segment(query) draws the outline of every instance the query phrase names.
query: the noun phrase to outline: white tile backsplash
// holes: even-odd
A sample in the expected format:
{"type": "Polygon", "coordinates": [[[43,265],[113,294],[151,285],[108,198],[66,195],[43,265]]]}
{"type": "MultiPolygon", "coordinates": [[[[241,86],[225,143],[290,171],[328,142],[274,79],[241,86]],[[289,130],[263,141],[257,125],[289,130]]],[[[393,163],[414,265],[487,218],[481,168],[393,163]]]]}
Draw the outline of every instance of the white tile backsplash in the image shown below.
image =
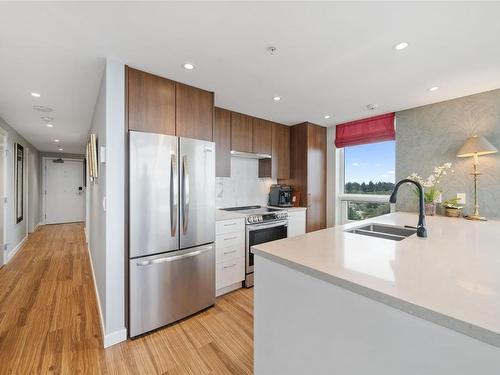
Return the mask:
{"type": "Polygon", "coordinates": [[[267,204],[270,185],[277,183],[276,180],[269,178],[258,178],[258,159],[251,159],[235,157],[231,157],[231,177],[216,177],[216,208],[252,205],[263,205],[267,204]]]}

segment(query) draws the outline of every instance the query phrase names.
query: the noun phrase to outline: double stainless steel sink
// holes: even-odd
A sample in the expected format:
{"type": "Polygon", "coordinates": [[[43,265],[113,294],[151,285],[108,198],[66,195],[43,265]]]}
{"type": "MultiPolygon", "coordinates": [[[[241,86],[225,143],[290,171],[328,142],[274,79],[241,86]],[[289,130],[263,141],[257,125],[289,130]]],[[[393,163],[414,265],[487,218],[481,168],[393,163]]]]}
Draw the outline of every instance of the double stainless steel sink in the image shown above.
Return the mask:
{"type": "Polygon", "coordinates": [[[349,233],[357,234],[391,240],[398,241],[404,240],[405,238],[409,237],[417,232],[416,228],[408,227],[404,227],[384,224],[374,223],[370,223],[354,228],[345,231],[349,233]]]}

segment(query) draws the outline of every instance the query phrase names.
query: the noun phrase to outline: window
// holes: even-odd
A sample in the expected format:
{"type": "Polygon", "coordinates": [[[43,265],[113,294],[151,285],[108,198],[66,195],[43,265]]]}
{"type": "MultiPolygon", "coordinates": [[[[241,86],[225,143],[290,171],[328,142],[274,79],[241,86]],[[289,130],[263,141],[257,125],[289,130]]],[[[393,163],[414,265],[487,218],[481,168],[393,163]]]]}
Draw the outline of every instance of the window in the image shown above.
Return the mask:
{"type": "Polygon", "coordinates": [[[339,171],[339,192],[340,222],[344,223],[350,221],[370,218],[391,212],[391,206],[387,201],[394,187],[395,177],[395,141],[387,141],[346,147],[338,149],[339,171]]]}

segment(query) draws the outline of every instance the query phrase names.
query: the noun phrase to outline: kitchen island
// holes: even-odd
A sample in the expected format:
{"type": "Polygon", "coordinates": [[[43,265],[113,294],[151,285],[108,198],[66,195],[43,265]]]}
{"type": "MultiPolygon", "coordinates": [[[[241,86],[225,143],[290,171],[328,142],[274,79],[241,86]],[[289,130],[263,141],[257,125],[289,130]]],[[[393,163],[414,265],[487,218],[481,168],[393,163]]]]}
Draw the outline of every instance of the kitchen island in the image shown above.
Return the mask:
{"type": "Polygon", "coordinates": [[[477,222],[441,217],[427,217],[428,238],[419,238],[415,235],[399,241],[370,237],[345,231],[371,222],[401,226],[417,224],[417,214],[393,213],[372,219],[310,233],[297,237],[254,246],[255,262],[255,374],[500,374],[500,221],[477,222]]]}

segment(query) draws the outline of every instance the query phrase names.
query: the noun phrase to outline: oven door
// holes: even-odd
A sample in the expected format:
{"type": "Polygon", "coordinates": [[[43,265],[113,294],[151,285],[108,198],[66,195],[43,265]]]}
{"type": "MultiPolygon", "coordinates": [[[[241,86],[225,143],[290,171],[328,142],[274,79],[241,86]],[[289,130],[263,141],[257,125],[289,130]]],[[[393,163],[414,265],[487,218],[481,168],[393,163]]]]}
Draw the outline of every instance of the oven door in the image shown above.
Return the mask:
{"type": "Polygon", "coordinates": [[[246,254],[245,258],[246,262],[246,274],[254,272],[254,255],[250,252],[251,247],[255,245],[280,239],[287,238],[287,234],[288,220],[281,220],[279,221],[275,221],[271,223],[251,224],[246,226],[246,254]]]}

